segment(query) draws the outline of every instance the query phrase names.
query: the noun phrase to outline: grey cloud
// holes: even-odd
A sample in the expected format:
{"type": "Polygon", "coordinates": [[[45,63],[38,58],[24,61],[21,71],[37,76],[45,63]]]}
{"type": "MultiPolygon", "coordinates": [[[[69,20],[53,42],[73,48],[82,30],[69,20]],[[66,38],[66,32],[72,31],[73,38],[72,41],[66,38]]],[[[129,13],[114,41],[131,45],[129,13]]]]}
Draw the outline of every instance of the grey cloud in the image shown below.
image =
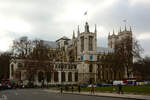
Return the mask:
{"type": "MultiPolygon", "coordinates": [[[[1,4],[6,3],[8,7],[0,8],[0,13],[8,18],[19,18],[31,25],[31,29],[30,33],[14,33],[10,32],[10,34],[14,34],[17,37],[22,35],[26,35],[35,38],[40,38],[48,40],[55,40],[60,37],[66,35],[70,38],[72,34],[72,30],[76,30],[79,23],[74,21],[66,21],[68,22],[63,21],[59,21],[55,18],[59,18],[59,14],[64,12],[65,9],[66,11],[66,6],[68,6],[71,2],[75,2],[77,1],[65,0],[2,0],[4,1],[0,1],[1,4]]],[[[149,10],[150,12],[150,7],[147,5],[137,5],[131,6],[128,1],[129,0],[118,0],[118,1],[108,8],[104,9],[100,11],[98,10],[95,14],[93,18],[88,21],[92,29],[94,27],[90,24],[97,24],[97,26],[102,26],[106,28],[108,32],[112,31],[113,27],[116,31],[119,26],[124,26],[123,22],[122,21],[123,19],[127,19],[129,25],[133,26],[134,35],[135,34],[150,33],[150,25],[149,21],[150,15],[149,10]]],[[[78,3],[82,2],[83,3],[92,5],[93,7],[98,6],[103,2],[106,0],[77,0],[78,3]]],[[[106,39],[99,37],[98,38],[98,45],[102,45],[103,46],[107,45],[107,37],[106,39]]],[[[150,51],[149,47],[144,46],[144,50],[145,49],[150,51]]],[[[141,41],[143,46],[144,45],[149,42],[148,40],[146,43],[141,41]]],[[[84,23],[82,23],[82,29],[83,31],[83,27],[84,23]]],[[[101,28],[97,30],[101,31],[101,28]]],[[[108,34],[106,33],[100,33],[103,34],[108,34]]]]}

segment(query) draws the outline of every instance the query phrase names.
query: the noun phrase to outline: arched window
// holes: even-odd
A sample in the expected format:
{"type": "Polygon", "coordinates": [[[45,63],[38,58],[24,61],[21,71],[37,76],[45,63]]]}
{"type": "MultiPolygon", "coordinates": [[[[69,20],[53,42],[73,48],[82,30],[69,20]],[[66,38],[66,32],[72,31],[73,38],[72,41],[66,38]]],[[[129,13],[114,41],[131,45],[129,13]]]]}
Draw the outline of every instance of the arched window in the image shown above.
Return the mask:
{"type": "Polygon", "coordinates": [[[58,82],[58,72],[54,72],[54,81],[57,82],[58,82]]]}
{"type": "Polygon", "coordinates": [[[69,72],[68,75],[68,81],[71,82],[72,80],[72,72],[69,72]]]}
{"type": "Polygon", "coordinates": [[[93,49],[93,36],[89,36],[89,51],[92,51],[93,49]]]}
{"type": "Polygon", "coordinates": [[[47,82],[50,82],[51,80],[51,73],[50,72],[46,72],[46,78],[47,82]]]}
{"type": "Polygon", "coordinates": [[[93,66],[92,68],[92,64],[90,64],[89,67],[89,72],[92,72],[93,66]]]}
{"type": "Polygon", "coordinates": [[[65,82],[65,72],[61,72],[61,81],[64,82],[65,82]]]}
{"type": "Polygon", "coordinates": [[[81,37],[81,52],[85,51],[84,50],[84,37],[81,37]]]}
{"type": "Polygon", "coordinates": [[[38,75],[38,81],[40,82],[44,79],[43,74],[43,72],[39,72],[38,75]]]}
{"type": "Polygon", "coordinates": [[[75,72],[75,82],[79,81],[78,80],[78,72],[75,72]]]}

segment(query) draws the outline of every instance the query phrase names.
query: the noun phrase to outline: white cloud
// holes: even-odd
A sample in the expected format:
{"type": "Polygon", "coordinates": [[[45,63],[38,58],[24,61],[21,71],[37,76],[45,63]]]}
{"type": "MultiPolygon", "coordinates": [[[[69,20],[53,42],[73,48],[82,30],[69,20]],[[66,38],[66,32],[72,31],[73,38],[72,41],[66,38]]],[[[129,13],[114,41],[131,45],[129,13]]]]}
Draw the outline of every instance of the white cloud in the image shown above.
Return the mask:
{"type": "Polygon", "coordinates": [[[150,5],[150,0],[128,0],[132,6],[139,4],[141,5],[142,4],[146,5],[150,5]]]}
{"type": "MultiPolygon", "coordinates": [[[[94,24],[97,24],[98,38],[99,39],[104,39],[103,42],[100,41],[99,43],[103,43],[107,45],[105,42],[107,41],[107,36],[109,31],[111,31],[111,34],[114,27],[116,33],[116,28],[117,28],[123,25],[121,21],[125,18],[128,19],[128,23],[132,26],[134,26],[134,30],[133,28],[134,33],[132,34],[137,34],[139,40],[143,41],[145,39],[150,39],[148,33],[150,33],[150,22],[149,24],[150,13],[148,13],[150,9],[150,0],[0,0],[0,35],[1,45],[3,41],[9,41],[13,39],[21,36],[26,35],[33,38],[39,38],[49,40],[56,40],[61,37],[65,35],[70,38],[72,37],[72,32],[73,30],[77,31],[77,25],[81,25],[80,26],[81,31],[84,31],[84,27],[85,21],[89,20],[88,21],[90,26],[90,31],[94,31],[94,24]],[[85,11],[89,12],[88,13],[87,16],[83,16],[85,11]]],[[[8,48],[4,47],[2,47],[6,49],[8,48]]],[[[7,44],[5,46],[10,44],[5,43],[7,44]]],[[[148,50],[150,49],[145,48],[148,50]]]]}
{"type": "Polygon", "coordinates": [[[139,34],[137,37],[138,40],[150,40],[150,33],[141,33],[143,34],[139,34]]]}

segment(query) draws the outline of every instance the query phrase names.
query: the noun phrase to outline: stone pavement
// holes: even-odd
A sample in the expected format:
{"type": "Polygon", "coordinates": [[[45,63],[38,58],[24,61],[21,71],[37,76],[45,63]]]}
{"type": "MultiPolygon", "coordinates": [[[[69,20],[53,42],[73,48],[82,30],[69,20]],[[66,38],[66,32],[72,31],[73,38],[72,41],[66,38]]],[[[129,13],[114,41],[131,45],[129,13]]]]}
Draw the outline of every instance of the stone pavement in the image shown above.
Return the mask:
{"type": "MultiPolygon", "coordinates": [[[[89,92],[83,92],[77,93],[79,92],[72,92],[74,93],[70,92],[63,91],[63,93],[68,94],[82,95],[93,96],[109,97],[116,98],[124,98],[138,100],[150,100],[150,96],[146,95],[142,95],[128,94],[124,94],[110,93],[103,93],[97,92],[93,94],[92,94],[89,92]]],[[[50,90],[46,89],[45,91],[53,93],[60,93],[60,91],[56,90],[50,90]]]]}

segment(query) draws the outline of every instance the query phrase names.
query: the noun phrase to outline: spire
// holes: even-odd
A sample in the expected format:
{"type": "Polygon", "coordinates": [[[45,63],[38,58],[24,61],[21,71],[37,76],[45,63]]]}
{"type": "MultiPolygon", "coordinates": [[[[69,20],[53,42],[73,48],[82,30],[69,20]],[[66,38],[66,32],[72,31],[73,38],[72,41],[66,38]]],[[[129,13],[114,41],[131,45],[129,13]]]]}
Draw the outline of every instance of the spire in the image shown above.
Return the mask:
{"type": "Polygon", "coordinates": [[[132,32],[132,29],[130,25],[130,32],[132,32]]]}
{"type": "Polygon", "coordinates": [[[125,31],[127,31],[126,26],[125,24],[125,31]]]}
{"type": "Polygon", "coordinates": [[[85,27],[85,32],[89,32],[89,27],[88,22],[86,22],[85,27]]]}
{"type": "Polygon", "coordinates": [[[115,35],[114,28],[113,30],[113,35],[115,35]]]}
{"type": "Polygon", "coordinates": [[[80,34],[79,25],[78,26],[78,32],[77,30],[78,36],[80,34]]]}
{"type": "Polygon", "coordinates": [[[95,23],[95,33],[97,33],[97,27],[95,23]]]}
{"type": "Polygon", "coordinates": [[[121,31],[121,25],[120,27],[120,33],[121,31]]]}
{"type": "Polygon", "coordinates": [[[110,38],[110,31],[108,34],[108,38],[110,38]]]}
{"type": "Polygon", "coordinates": [[[75,39],[75,33],[73,29],[73,34],[72,39],[75,39]]]}

